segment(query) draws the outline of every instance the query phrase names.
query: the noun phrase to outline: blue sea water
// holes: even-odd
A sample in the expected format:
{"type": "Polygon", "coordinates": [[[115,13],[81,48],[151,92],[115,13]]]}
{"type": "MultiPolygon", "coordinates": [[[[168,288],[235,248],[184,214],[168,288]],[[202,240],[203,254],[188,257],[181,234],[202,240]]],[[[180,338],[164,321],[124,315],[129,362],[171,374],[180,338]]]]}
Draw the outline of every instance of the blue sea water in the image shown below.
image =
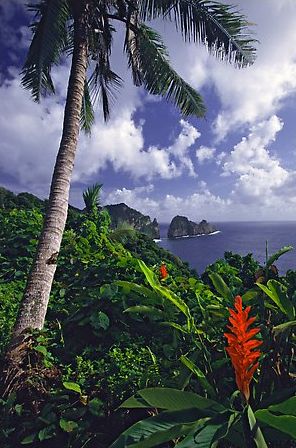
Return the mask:
{"type": "Polygon", "coordinates": [[[212,263],[219,258],[223,258],[224,252],[229,251],[243,255],[252,253],[255,259],[264,265],[265,259],[265,250],[266,240],[268,243],[268,254],[272,254],[284,246],[292,245],[295,249],[283,255],[276,263],[276,265],[282,275],[289,269],[296,270],[296,226],[296,222],[288,221],[290,222],[233,222],[213,223],[220,232],[209,235],[198,236],[194,237],[185,237],[172,240],[167,239],[168,224],[160,224],[160,235],[161,239],[158,244],[189,263],[191,267],[196,269],[200,274],[205,270],[206,266],[212,263]]]}

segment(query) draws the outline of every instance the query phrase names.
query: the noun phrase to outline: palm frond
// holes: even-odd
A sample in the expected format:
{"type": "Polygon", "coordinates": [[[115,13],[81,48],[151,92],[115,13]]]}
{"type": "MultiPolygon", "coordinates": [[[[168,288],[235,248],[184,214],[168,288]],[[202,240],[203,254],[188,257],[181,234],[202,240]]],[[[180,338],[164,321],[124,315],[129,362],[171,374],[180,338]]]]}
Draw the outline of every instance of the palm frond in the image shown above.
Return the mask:
{"type": "Polygon", "coordinates": [[[133,81],[136,86],[141,86],[143,81],[142,80],[141,72],[137,57],[138,47],[138,40],[136,35],[134,29],[138,27],[138,12],[135,8],[133,4],[130,4],[127,10],[126,15],[126,32],[124,45],[124,49],[128,56],[128,65],[132,72],[133,77],[133,81]]]}
{"type": "Polygon", "coordinates": [[[91,133],[91,128],[94,122],[94,111],[93,106],[90,95],[88,83],[89,82],[85,81],[84,90],[84,94],[82,104],[81,114],[80,119],[80,123],[81,129],[85,131],[86,135],[91,133]]]}
{"type": "Polygon", "coordinates": [[[107,121],[110,115],[110,102],[113,102],[116,96],[116,91],[121,87],[122,81],[120,77],[116,73],[111,70],[109,62],[109,58],[105,58],[101,55],[98,63],[96,63],[94,70],[88,81],[90,96],[93,106],[98,100],[102,105],[103,113],[105,121],[107,121]]]}
{"type": "Polygon", "coordinates": [[[40,0],[37,4],[29,5],[29,9],[35,12],[35,18],[36,22],[32,25],[33,37],[24,66],[21,72],[22,78],[21,82],[26,89],[30,90],[35,101],[39,101],[42,94],[49,93],[54,93],[54,86],[50,74],[52,66],[57,63],[65,47],[67,40],[67,29],[66,25],[70,14],[69,9],[68,0],[40,0]]]}
{"type": "Polygon", "coordinates": [[[87,212],[91,213],[92,212],[97,209],[100,204],[100,197],[99,199],[101,189],[103,184],[99,184],[97,183],[86,189],[83,193],[83,198],[87,212]]]}
{"type": "Polygon", "coordinates": [[[166,48],[159,34],[154,30],[146,25],[142,24],[138,29],[137,38],[137,44],[135,44],[134,53],[137,58],[137,62],[141,70],[141,76],[146,90],[151,94],[156,95],[160,95],[173,102],[181,111],[184,116],[195,115],[201,118],[205,113],[205,107],[201,97],[189,84],[184,81],[170,65],[166,48]]]}
{"type": "Polygon", "coordinates": [[[139,7],[140,9],[139,14],[142,21],[151,20],[161,17],[174,22],[178,31],[180,31],[185,40],[199,42],[205,44],[208,50],[220,59],[226,60],[239,66],[243,66],[253,63],[255,54],[255,49],[254,45],[256,41],[252,37],[248,22],[244,15],[240,14],[233,5],[225,5],[220,2],[205,0],[142,0],[139,7]]]}

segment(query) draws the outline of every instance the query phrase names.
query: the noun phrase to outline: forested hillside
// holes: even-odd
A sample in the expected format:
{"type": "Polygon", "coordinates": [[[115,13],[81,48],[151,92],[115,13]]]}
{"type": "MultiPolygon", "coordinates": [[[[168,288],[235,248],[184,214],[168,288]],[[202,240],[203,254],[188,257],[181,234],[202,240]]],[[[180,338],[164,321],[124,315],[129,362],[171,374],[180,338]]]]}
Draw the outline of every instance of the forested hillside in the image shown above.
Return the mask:
{"type": "MultiPolygon", "coordinates": [[[[251,384],[250,402],[269,447],[294,446],[295,432],[295,298],[296,272],[289,271],[285,277],[279,278],[274,264],[280,253],[269,259],[265,267],[261,268],[251,255],[243,257],[229,253],[208,268],[201,278],[179,259],[159,247],[145,235],[128,228],[111,229],[108,212],[87,213],[71,209],[64,237],[44,330],[36,331],[25,340],[28,354],[16,377],[11,379],[14,392],[9,395],[2,391],[0,422],[0,445],[4,448],[20,447],[26,445],[34,447],[108,447],[118,437],[114,447],[178,446],[227,447],[241,447],[242,411],[233,369],[225,349],[227,344],[224,335],[229,314],[228,308],[233,306],[235,295],[242,295],[244,307],[251,304],[251,313],[260,329],[260,365],[251,384]],[[118,410],[119,405],[134,394],[135,398],[118,410]],[[141,423],[127,430],[131,425],[140,419],[141,423]]],[[[0,208],[0,352],[4,355],[42,225],[43,207],[28,195],[22,195],[22,202],[0,208]]]]}

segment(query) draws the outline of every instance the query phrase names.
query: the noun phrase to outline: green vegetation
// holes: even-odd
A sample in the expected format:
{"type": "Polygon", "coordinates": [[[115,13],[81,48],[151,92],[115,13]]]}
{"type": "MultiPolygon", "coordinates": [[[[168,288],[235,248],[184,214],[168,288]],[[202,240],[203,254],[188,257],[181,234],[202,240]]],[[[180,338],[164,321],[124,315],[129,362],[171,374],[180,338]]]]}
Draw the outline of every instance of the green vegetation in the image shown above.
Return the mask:
{"type": "MultiPolygon", "coordinates": [[[[48,310],[45,329],[35,332],[24,341],[29,353],[14,380],[14,393],[0,399],[0,447],[7,448],[27,446],[32,447],[106,448],[114,443],[113,447],[204,447],[241,447],[245,420],[251,429],[257,417],[261,430],[253,431],[257,447],[295,447],[295,395],[296,389],[295,354],[295,296],[296,273],[292,271],[280,278],[273,264],[289,247],[267,260],[266,267],[260,267],[250,254],[244,257],[230,253],[206,269],[201,278],[182,261],[159,247],[146,236],[125,225],[114,231],[110,227],[108,212],[82,212],[72,209],[67,224],[48,310]],[[233,368],[225,351],[226,341],[224,335],[230,308],[237,294],[242,295],[244,306],[251,305],[251,312],[262,329],[258,337],[262,340],[260,365],[251,384],[250,406],[243,409],[235,381],[233,368]],[[161,281],[158,269],[163,261],[170,275],[161,281]]],[[[17,204],[10,197],[11,203],[0,209],[0,354],[4,355],[42,225],[43,203],[17,204]]]]}
{"type": "MultiPolygon", "coordinates": [[[[112,102],[123,81],[111,68],[114,37],[118,22],[125,28],[125,37],[122,43],[135,86],[143,86],[151,95],[158,95],[170,101],[185,116],[204,117],[205,106],[199,93],[182,78],[170,64],[168,52],[161,35],[145,23],[155,19],[168,20],[175,24],[176,31],[181,34],[184,41],[192,41],[205,45],[208,51],[218,58],[242,67],[253,63],[255,53],[254,40],[249,31],[249,24],[245,17],[232,6],[209,1],[164,1],[106,0],[102,2],[86,0],[39,0],[26,6],[33,15],[31,26],[32,38],[21,73],[21,85],[30,91],[33,100],[39,102],[42,96],[56,93],[54,80],[51,75],[53,67],[61,64],[67,58],[71,59],[71,69],[69,75],[61,140],[54,167],[43,227],[18,312],[11,339],[11,345],[15,345],[21,334],[28,329],[43,329],[56,269],[56,261],[60,250],[67,217],[70,186],[80,128],[89,134],[95,118],[94,107],[98,100],[101,104],[104,120],[108,121],[112,102]]],[[[96,185],[84,194],[86,207],[89,211],[98,200],[100,185],[96,185]]],[[[9,353],[7,357],[8,371],[18,368],[16,359],[9,353]]],[[[150,232],[155,232],[155,221],[150,232]]],[[[4,383],[9,382],[9,378],[3,378],[4,383]]]]}

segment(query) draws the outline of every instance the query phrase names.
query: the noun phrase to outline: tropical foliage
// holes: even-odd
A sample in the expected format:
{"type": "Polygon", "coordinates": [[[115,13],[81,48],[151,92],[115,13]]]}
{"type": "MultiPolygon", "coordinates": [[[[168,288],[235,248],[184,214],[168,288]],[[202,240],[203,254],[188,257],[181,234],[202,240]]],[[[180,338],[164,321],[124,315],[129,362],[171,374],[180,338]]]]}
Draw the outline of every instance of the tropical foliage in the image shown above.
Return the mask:
{"type": "MultiPolygon", "coordinates": [[[[248,446],[296,447],[295,420],[295,304],[296,272],[290,271],[284,276],[279,276],[273,264],[288,248],[269,258],[265,266],[260,267],[250,255],[243,257],[229,253],[208,268],[201,278],[177,258],[160,248],[146,236],[130,229],[131,238],[113,239],[107,212],[95,214],[73,210],[65,232],[45,328],[32,334],[23,343],[27,345],[27,356],[14,381],[14,394],[3,394],[0,403],[0,444],[5,448],[27,446],[36,447],[152,447],[240,447],[244,436],[248,446]],[[258,368],[249,373],[248,380],[250,396],[247,404],[240,396],[232,363],[226,351],[227,341],[224,335],[234,299],[237,294],[241,296],[235,328],[242,326],[248,312],[260,330],[257,336],[251,328],[251,335],[261,342],[258,368]]],[[[0,210],[0,329],[0,350],[4,355],[42,223],[42,207],[15,208],[9,207],[0,210]]]]}
{"type": "MultiPolygon", "coordinates": [[[[122,0],[39,0],[29,6],[36,20],[31,25],[33,33],[31,43],[22,71],[22,85],[30,91],[34,100],[39,101],[42,95],[56,93],[51,73],[53,66],[58,65],[65,56],[71,56],[71,65],[66,98],[62,135],[53,173],[48,204],[43,227],[32,266],[30,270],[12,336],[12,346],[28,328],[39,329],[43,328],[67,216],[70,185],[80,128],[89,133],[94,120],[94,105],[97,100],[101,102],[104,119],[107,120],[110,114],[110,104],[123,80],[111,69],[111,56],[113,48],[113,37],[119,23],[124,25],[125,36],[123,47],[136,86],[143,86],[150,94],[159,95],[171,101],[184,116],[193,115],[200,117],[205,115],[205,107],[201,97],[170,65],[167,49],[160,35],[147,24],[148,20],[161,18],[173,22],[185,41],[193,40],[204,44],[210,52],[239,66],[243,66],[253,62],[254,52],[254,39],[250,36],[246,19],[231,6],[203,0],[154,1],[122,0]]],[[[18,369],[15,355],[7,351],[7,372],[18,369]]],[[[85,197],[87,208],[94,206],[90,202],[99,191],[96,185],[97,191],[89,191],[85,197]]]]}

